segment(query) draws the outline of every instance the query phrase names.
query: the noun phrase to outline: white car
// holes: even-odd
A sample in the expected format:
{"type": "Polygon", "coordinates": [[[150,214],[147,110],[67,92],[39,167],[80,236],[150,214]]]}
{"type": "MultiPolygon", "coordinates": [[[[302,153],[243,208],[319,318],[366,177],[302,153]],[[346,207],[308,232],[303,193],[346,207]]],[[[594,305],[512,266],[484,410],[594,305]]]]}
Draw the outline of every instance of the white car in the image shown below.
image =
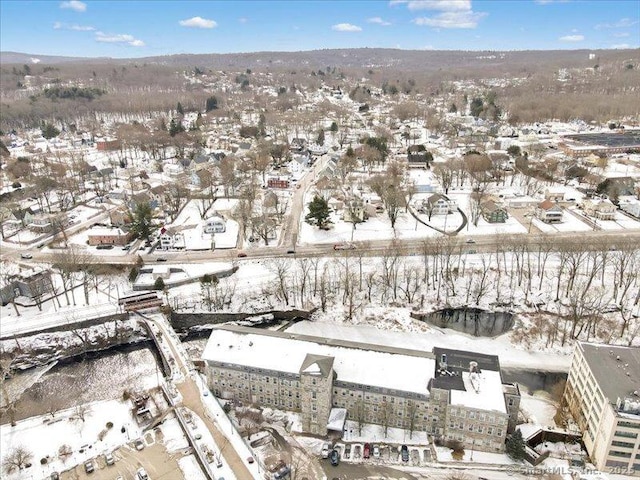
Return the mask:
{"type": "Polygon", "coordinates": [[[330,449],[330,445],[326,443],[323,446],[321,455],[323,459],[327,459],[329,456],[330,449]]]}
{"type": "Polygon", "coordinates": [[[148,480],[149,478],[147,473],[145,469],[141,467],[137,470],[136,475],[137,480],[148,480]]]}

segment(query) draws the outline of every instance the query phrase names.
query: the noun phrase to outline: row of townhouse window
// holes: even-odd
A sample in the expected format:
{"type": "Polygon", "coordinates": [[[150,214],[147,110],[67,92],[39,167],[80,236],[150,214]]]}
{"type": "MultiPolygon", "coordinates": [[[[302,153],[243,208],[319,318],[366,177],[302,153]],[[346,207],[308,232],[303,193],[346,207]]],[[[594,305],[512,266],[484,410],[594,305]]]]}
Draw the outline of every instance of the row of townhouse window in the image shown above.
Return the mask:
{"type": "Polygon", "coordinates": [[[504,417],[485,412],[465,409],[466,408],[449,407],[449,414],[451,418],[457,417],[462,419],[467,418],[474,420],[491,424],[497,424],[502,425],[505,421],[504,417]]]}
{"type": "Polygon", "coordinates": [[[614,437],[621,437],[635,439],[638,437],[638,433],[633,432],[629,432],[621,430],[616,430],[614,434],[614,437]]]}
{"type": "Polygon", "coordinates": [[[429,395],[427,391],[423,394],[412,392],[408,392],[406,391],[373,386],[358,384],[336,380],[334,383],[334,387],[344,388],[348,391],[363,392],[371,392],[375,394],[387,395],[400,398],[422,400],[424,401],[429,400],[429,395]]]}
{"type": "Polygon", "coordinates": [[[450,431],[463,431],[473,433],[473,432],[493,436],[502,437],[503,433],[503,429],[498,427],[477,423],[469,423],[462,421],[449,421],[449,427],[450,431]]]}

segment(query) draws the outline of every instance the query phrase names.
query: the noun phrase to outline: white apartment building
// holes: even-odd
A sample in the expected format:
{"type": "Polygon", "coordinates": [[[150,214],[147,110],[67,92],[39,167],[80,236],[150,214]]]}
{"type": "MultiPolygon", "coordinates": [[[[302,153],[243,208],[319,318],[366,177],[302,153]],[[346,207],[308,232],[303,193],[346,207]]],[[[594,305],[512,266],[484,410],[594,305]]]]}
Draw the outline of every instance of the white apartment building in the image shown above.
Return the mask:
{"type": "Polygon", "coordinates": [[[583,441],[594,465],[601,471],[640,476],[640,348],[615,346],[579,342],[576,346],[563,400],[583,433],[583,441]]]}

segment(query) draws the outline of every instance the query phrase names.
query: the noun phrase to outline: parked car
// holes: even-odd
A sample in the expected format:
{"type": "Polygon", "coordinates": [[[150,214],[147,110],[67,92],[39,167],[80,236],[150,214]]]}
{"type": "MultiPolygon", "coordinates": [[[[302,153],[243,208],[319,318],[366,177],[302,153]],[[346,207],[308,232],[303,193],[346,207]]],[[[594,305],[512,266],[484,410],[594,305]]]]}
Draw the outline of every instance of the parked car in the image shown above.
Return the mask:
{"type": "Polygon", "coordinates": [[[253,464],[254,462],[254,458],[250,456],[250,457],[247,458],[247,462],[250,464],[253,464]]]}
{"type": "Polygon", "coordinates": [[[348,443],[345,447],[344,453],[344,457],[348,459],[350,458],[351,454],[351,445],[349,444],[348,443]]]}
{"type": "Polygon", "coordinates": [[[92,460],[89,460],[84,463],[84,468],[86,473],[88,474],[94,472],[95,468],[92,460]]]}
{"type": "Polygon", "coordinates": [[[163,257],[160,257],[155,260],[158,262],[166,262],[167,260],[167,259],[163,257]]]}
{"type": "Polygon", "coordinates": [[[130,251],[131,245],[128,244],[124,246],[123,245],[122,250],[128,251],[129,249],[130,251]]]}
{"type": "Polygon", "coordinates": [[[136,450],[140,450],[144,449],[144,442],[142,441],[143,440],[139,438],[135,440],[134,441],[134,445],[136,449],[136,450]]]}
{"type": "Polygon", "coordinates": [[[380,456],[380,449],[378,445],[374,445],[373,448],[373,457],[375,458],[379,458],[380,456]]]}
{"type": "Polygon", "coordinates": [[[239,252],[237,256],[240,258],[248,257],[246,256],[248,255],[244,252],[239,252]]]}
{"type": "Polygon", "coordinates": [[[330,445],[327,443],[325,443],[322,448],[321,455],[323,459],[327,459],[329,456],[330,449],[330,445]]]}
{"type": "Polygon", "coordinates": [[[409,451],[407,446],[406,445],[402,445],[401,448],[401,457],[403,462],[408,462],[409,460],[409,451]]]}
{"type": "Polygon", "coordinates": [[[290,249],[285,253],[290,254],[295,254],[295,250],[294,249],[290,249]]]}
{"type": "Polygon", "coordinates": [[[368,459],[370,456],[371,450],[369,442],[364,444],[363,454],[363,458],[368,459]]]}
{"type": "Polygon", "coordinates": [[[96,246],[96,249],[101,250],[109,250],[114,248],[113,245],[101,245],[103,244],[96,246]]]}
{"type": "Polygon", "coordinates": [[[56,472],[52,472],[50,476],[50,480],[59,480],[60,478],[59,474],[56,472]]]}
{"type": "Polygon", "coordinates": [[[466,243],[468,244],[472,244],[476,243],[474,239],[472,238],[467,238],[466,243]]]}
{"type": "Polygon", "coordinates": [[[31,259],[33,258],[32,254],[28,253],[22,253],[21,256],[22,259],[31,259]]]}
{"type": "Polygon", "coordinates": [[[351,250],[356,248],[356,246],[352,243],[339,243],[341,244],[336,244],[333,246],[334,250],[351,250]]]}
{"type": "Polygon", "coordinates": [[[332,450],[329,456],[330,461],[332,466],[339,466],[340,456],[337,450],[333,449],[335,450],[332,450]]]}
{"type": "Polygon", "coordinates": [[[145,469],[141,467],[137,470],[136,475],[137,480],[148,480],[149,478],[147,473],[145,469]]]}
{"type": "Polygon", "coordinates": [[[286,478],[290,475],[291,471],[289,467],[285,466],[281,468],[273,475],[273,480],[280,480],[286,478]]]}
{"type": "Polygon", "coordinates": [[[111,452],[107,452],[104,456],[106,465],[110,466],[113,465],[114,465],[115,461],[113,454],[111,452]]]}

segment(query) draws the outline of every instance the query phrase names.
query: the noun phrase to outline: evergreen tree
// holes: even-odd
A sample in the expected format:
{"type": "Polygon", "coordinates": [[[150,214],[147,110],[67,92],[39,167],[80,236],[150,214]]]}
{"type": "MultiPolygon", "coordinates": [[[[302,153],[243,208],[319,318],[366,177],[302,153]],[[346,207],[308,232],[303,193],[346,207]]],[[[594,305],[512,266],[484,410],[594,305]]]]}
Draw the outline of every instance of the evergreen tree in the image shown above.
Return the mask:
{"type": "Polygon", "coordinates": [[[177,111],[180,115],[184,115],[184,110],[182,104],[179,102],[178,101],[176,109],[177,111]]]}
{"type": "Polygon", "coordinates": [[[323,129],[320,129],[317,139],[317,141],[318,145],[323,146],[324,144],[325,138],[325,134],[323,129]]]}
{"type": "Polygon", "coordinates": [[[165,287],[165,283],[162,277],[158,277],[154,283],[154,290],[164,290],[165,287]]]}
{"type": "Polygon", "coordinates": [[[49,139],[57,137],[60,133],[60,129],[59,131],[53,124],[47,123],[42,125],[42,135],[45,139],[49,139]]]}
{"type": "Polygon", "coordinates": [[[148,240],[152,229],[151,223],[152,215],[150,203],[146,202],[137,204],[132,215],[133,219],[131,227],[132,232],[139,238],[148,240]]]}
{"type": "Polygon", "coordinates": [[[184,132],[185,130],[181,122],[174,119],[172,119],[170,123],[169,129],[169,133],[172,137],[179,133],[184,132]]]}
{"type": "Polygon", "coordinates": [[[216,110],[218,107],[218,101],[216,97],[212,96],[206,99],[205,112],[210,112],[208,111],[216,110]]]}
{"type": "Polygon", "coordinates": [[[508,439],[506,443],[506,452],[509,456],[511,458],[515,460],[520,460],[524,459],[525,455],[525,443],[521,432],[518,428],[508,439]]]}
{"type": "Polygon", "coordinates": [[[330,131],[334,133],[338,131],[338,126],[336,122],[335,121],[331,123],[330,131]]]}
{"type": "Polygon", "coordinates": [[[521,149],[520,147],[516,145],[512,145],[507,148],[507,153],[512,157],[517,157],[521,155],[521,149]]]}
{"type": "Polygon", "coordinates": [[[320,228],[324,227],[330,222],[329,219],[331,211],[327,201],[323,198],[316,195],[308,205],[309,211],[305,218],[306,222],[312,225],[316,225],[320,228]]]}

